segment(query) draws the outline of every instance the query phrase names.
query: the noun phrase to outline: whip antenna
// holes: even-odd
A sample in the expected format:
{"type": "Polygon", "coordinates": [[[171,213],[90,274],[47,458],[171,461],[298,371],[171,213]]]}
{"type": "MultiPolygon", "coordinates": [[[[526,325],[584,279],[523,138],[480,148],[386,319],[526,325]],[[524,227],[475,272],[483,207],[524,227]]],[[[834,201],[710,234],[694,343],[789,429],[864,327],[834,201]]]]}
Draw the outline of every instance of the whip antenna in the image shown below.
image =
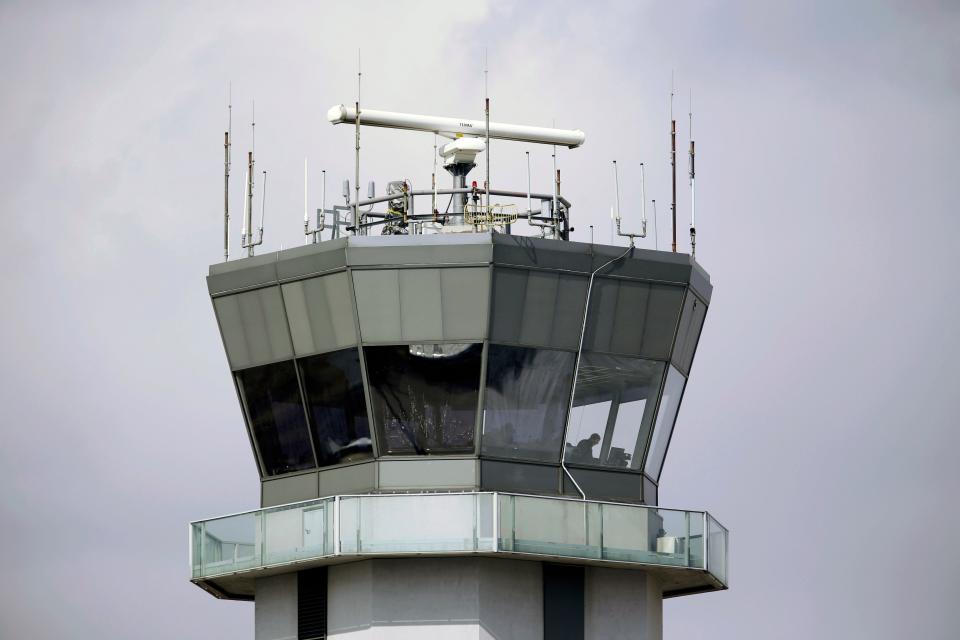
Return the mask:
{"type": "Polygon", "coordinates": [[[308,204],[308,160],[305,156],[304,161],[304,202],[303,206],[304,220],[304,234],[305,238],[304,240],[305,244],[310,244],[310,238],[308,204]]]}
{"type": "Polygon", "coordinates": [[[691,217],[690,230],[691,254],[695,259],[696,241],[695,216],[695,142],[693,138],[692,117],[692,89],[690,93],[689,120],[689,176],[691,195],[691,217]]]}
{"type": "Polygon", "coordinates": [[[486,176],[485,188],[486,194],[486,208],[489,215],[490,208],[490,102],[488,90],[488,52],[485,48],[484,71],[485,112],[485,124],[486,150],[485,154],[486,176]]]}
{"type": "Polygon", "coordinates": [[[358,234],[358,226],[360,223],[359,212],[360,174],[360,122],[361,116],[360,105],[361,89],[362,69],[361,64],[360,49],[358,49],[357,99],[355,106],[356,117],[355,134],[355,194],[352,225],[354,234],[358,234]]]}
{"type": "Polygon", "coordinates": [[[224,262],[229,261],[229,180],[231,160],[232,113],[232,81],[228,89],[228,128],[225,134],[224,148],[225,152],[224,163],[225,172],[224,179],[224,262]]]}
{"type": "Polygon", "coordinates": [[[677,252],[676,225],[676,122],[673,115],[674,80],[672,72],[671,77],[670,108],[671,130],[671,160],[672,182],[672,200],[671,204],[672,224],[672,251],[677,252]]]}

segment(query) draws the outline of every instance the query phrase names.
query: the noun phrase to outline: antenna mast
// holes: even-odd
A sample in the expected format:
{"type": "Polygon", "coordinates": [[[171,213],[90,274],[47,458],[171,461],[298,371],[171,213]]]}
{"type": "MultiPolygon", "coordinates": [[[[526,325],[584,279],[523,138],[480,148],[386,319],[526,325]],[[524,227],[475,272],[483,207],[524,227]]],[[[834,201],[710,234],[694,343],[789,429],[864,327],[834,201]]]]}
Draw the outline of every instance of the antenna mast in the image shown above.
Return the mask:
{"type": "Polygon", "coordinates": [[[484,73],[485,111],[485,126],[486,148],[485,153],[486,175],[485,189],[486,193],[486,207],[488,215],[490,211],[490,114],[490,102],[488,90],[488,53],[485,48],[484,73]]]}
{"type": "MultiPolygon", "coordinates": [[[[615,216],[617,236],[629,238],[630,246],[633,249],[636,237],[644,238],[646,235],[646,222],[643,220],[641,232],[637,233],[626,232],[622,231],[621,226],[620,198],[619,175],[617,161],[613,159],[613,165],[615,181],[615,216]]],[[[641,173],[643,168],[641,163],[641,173]]]]}
{"type": "Polygon", "coordinates": [[[309,227],[308,196],[308,160],[305,156],[304,161],[304,232],[305,238],[304,240],[305,244],[310,244],[310,237],[311,233],[309,227]]]}
{"type": "Polygon", "coordinates": [[[360,223],[359,211],[360,173],[360,124],[361,114],[360,107],[361,85],[362,71],[360,53],[360,49],[358,49],[358,67],[357,100],[355,106],[356,115],[355,136],[355,193],[352,224],[354,235],[358,234],[358,227],[360,223]]]}
{"type": "Polygon", "coordinates": [[[691,254],[695,259],[696,241],[695,216],[695,142],[693,138],[692,119],[692,89],[690,95],[689,122],[689,175],[691,194],[691,219],[690,230],[691,254]]]}
{"type": "Polygon", "coordinates": [[[232,111],[232,81],[228,90],[228,128],[225,134],[224,148],[225,152],[224,213],[224,262],[229,261],[229,181],[231,158],[232,111]]]}
{"type": "Polygon", "coordinates": [[[671,206],[672,220],[672,251],[677,252],[676,223],[676,122],[673,115],[673,106],[674,90],[673,73],[671,79],[670,106],[671,130],[671,160],[672,182],[672,202],[671,206]]]}
{"type": "Polygon", "coordinates": [[[438,212],[436,207],[437,191],[436,173],[437,171],[437,159],[438,155],[437,146],[438,135],[435,131],[434,135],[433,158],[432,189],[432,205],[431,209],[434,217],[434,222],[436,222],[438,212]]]}

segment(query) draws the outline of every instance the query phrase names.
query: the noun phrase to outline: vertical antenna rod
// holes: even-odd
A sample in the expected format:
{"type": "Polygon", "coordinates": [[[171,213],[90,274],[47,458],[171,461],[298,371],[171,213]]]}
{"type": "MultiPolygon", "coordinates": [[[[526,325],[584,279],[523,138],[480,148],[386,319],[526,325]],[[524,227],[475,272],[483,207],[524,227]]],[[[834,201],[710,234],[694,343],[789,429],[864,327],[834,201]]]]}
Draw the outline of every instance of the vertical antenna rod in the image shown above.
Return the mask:
{"type": "Polygon", "coordinates": [[[263,240],[264,228],[265,197],[265,192],[267,176],[267,171],[263,170],[263,179],[261,209],[261,213],[259,225],[259,236],[256,244],[261,244],[263,240]]]}
{"type": "Polygon", "coordinates": [[[253,171],[254,163],[252,150],[248,154],[247,183],[247,194],[245,210],[244,229],[243,237],[245,247],[247,248],[249,257],[254,256],[253,239],[252,212],[253,202],[253,182],[254,184],[253,171]]]}
{"type": "Polygon", "coordinates": [[[490,102],[488,90],[488,56],[486,48],[485,50],[484,73],[485,107],[485,126],[486,144],[485,153],[486,175],[485,189],[486,193],[486,207],[488,215],[490,210],[490,115],[490,102]]]}
{"type": "Polygon", "coordinates": [[[360,223],[359,211],[360,173],[360,125],[361,113],[360,109],[361,81],[362,74],[361,69],[361,64],[360,51],[358,48],[358,81],[357,100],[355,106],[356,115],[355,136],[355,193],[352,225],[354,235],[358,234],[358,226],[360,223]]]}
{"type": "Polygon", "coordinates": [[[437,194],[437,183],[436,178],[438,153],[437,146],[438,135],[435,131],[434,135],[433,156],[433,171],[431,179],[431,185],[433,193],[432,196],[432,205],[431,209],[435,223],[438,213],[436,204],[437,194]]]}
{"type": "Polygon", "coordinates": [[[645,204],[646,200],[645,195],[645,182],[644,163],[640,162],[641,182],[641,202],[642,224],[642,232],[645,237],[647,230],[647,220],[645,208],[645,204]]]}
{"type": "MultiPolygon", "coordinates": [[[[314,244],[318,241],[319,232],[322,230],[325,222],[325,215],[326,211],[325,206],[325,170],[322,170],[321,199],[321,206],[317,216],[317,234],[314,238],[314,244]]],[[[336,224],[337,220],[335,218],[334,231],[331,235],[331,239],[336,231],[336,224]]]]}
{"type": "Polygon", "coordinates": [[[310,238],[308,204],[308,160],[305,156],[304,161],[304,234],[305,238],[304,240],[305,244],[310,244],[310,238]]]}
{"type": "Polygon", "coordinates": [[[226,263],[229,259],[229,180],[231,157],[230,158],[231,146],[232,120],[232,84],[231,82],[228,91],[228,128],[225,134],[225,162],[224,205],[224,260],[226,263]]]}
{"type": "Polygon", "coordinates": [[[693,138],[692,119],[692,89],[690,95],[689,124],[689,177],[691,193],[691,217],[690,230],[691,254],[695,259],[696,243],[695,214],[695,142],[693,138]]]}
{"type": "Polygon", "coordinates": [[[653,227],[655,243],[655,250],[658,250],[658,238],[657,223],[656,200],[652,198],[653,216],[653,223],[654,221],[653,227]]]}
{"type": "Polygon", "coordinates": [[[620,206],[620,198],[619,175],[617,161],[612,160],[615,180],[615,218],[619,221],[621,217],[620,206]]]}
{"type": "Polygon", "coordinates": [[[671,206],[672,220],[672,251],[677,252],[676,225],[676,122],[673,115],[673,99],[674,95],[673,80],[673,76],[671,76],[670,110],[671,126],[671,160],[672,182],[672,202],[671,206]]]}
{"type": "Polygon", "coordinates": [[[530,152],[526,150],[527,178],[527,195],[528,215],[532,210],[531,180],[530,157],[530,152]]]}
{"type": "MultiPolygon", "coordinates": [[[[560,184],[560,174],[557,165],[556,144],[552,145],[552,152],[553,166],[555,177],[555,187],[553,197],[553,204],[551,214],[551,223],[553,226],[553,231],[554,235],[551,237],[556,237],[559,225],[557,221],[559,213],[558,210],[558,204],[560,184]]],[[[556,128],[556,123],[554,118],[553,123],[553,127],[556,128]]]]}

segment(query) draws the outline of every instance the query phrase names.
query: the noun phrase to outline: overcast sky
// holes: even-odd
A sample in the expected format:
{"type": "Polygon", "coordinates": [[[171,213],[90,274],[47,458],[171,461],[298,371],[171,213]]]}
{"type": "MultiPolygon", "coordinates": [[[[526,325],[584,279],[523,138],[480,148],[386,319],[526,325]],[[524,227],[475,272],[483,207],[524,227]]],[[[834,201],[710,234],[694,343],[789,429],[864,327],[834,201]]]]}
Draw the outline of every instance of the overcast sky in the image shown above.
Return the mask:
{"type": "MultiPolygon", "coordinates": [[[[364,103],[371,108],[481,118],[483,50],[488,47],[493,120],[580,128],[588,134],[585,147],[558,153],[565,195],[572,200],[576,239],[610,239],[611,159],[620,161],[625,218],[637,221],[639,162],[647,163],[647,196],[658,199],[660,247],[668,244],[670,76],[675,69],[681,149],[686,149],[688,96],[693,91],[698,159],[698,258],[713,278],[714,296],[662,479],[660,502],[667,506],[709,510],[731,530],[731,590],[670,600],[664,605],[666,638],[955,638],[960,624],[960,512],[957,265],[960,117],[960,10],[948,2],[547,3],[431,3],[82,3],[4,2],[0,8],[0,206],[3,240],[0,283],[0,436],[0,636],[7,638],[253,638],[253,605],[218,601],[187,582],[187,521],[258,507],[258,478],[203,280],[209,265],[222,257],[222,146],[229,81],[233,83],[235,159],[249,148],[250,102],[256,98],[258,167],[269,170],[266,250],[302,243],[302,162],[329,172],[330,203],[352,171],[352,129],[326,124],[327,107],[355,99],[356,49],[362,48],[364,103]]],[[[410,178],[418,188],[430,184],[432,136],[371,129],[363,133],[363,182],[410,178]]],[[[491,182],[505,188],[525,188],[523,144],[493,144],[491,182]]],[[[532,149],[535,184],[550,185],[550,153],[532,149]]],[[[685,251],[689,201],[681,155],[680,236],[685,251]]],[[[231,196],[239,212],[242,179],[231,196]]]]}

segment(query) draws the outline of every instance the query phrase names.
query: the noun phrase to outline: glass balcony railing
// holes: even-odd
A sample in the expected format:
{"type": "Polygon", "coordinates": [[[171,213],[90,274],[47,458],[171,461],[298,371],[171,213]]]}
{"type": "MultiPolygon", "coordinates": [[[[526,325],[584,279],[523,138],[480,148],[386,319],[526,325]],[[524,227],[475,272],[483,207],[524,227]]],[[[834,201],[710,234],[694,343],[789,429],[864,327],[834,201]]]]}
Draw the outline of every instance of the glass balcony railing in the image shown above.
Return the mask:
{"type": "Polygon", "coordinates": [[[305,561],[320,561],[341,556],[428,554],[534,554],[539,556],[705,570],[721,585],[727,586],[727,530],[707,513],[622,504],[514,494],[477,492],[471,493],[394,494],[338,496],[191,523],[191,571],[195,581],[305,561]]]}

